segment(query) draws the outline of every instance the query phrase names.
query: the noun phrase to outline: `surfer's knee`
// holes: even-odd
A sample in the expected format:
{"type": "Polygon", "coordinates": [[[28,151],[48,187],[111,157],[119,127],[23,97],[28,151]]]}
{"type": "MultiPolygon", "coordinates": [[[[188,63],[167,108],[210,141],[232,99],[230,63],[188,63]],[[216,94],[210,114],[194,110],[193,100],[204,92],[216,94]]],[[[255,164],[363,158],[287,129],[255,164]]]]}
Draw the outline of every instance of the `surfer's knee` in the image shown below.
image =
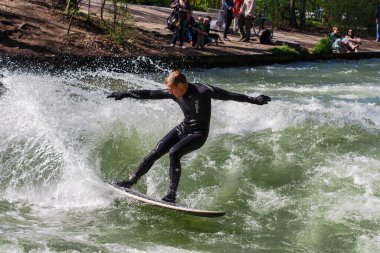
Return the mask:
{"type": "Polygon", "coordinates": [[[180,155],[179,151],[174,148],[171,148],[169,151],[169,155],[170,159],[180,159],[181,155],[180,155]]]}
{"type": "Polygon", "coordinates": [[[160,156],[160,150],[156,147],[152,150],[151,151],[148,156],[155,160],[159,158],[160,156]]]}

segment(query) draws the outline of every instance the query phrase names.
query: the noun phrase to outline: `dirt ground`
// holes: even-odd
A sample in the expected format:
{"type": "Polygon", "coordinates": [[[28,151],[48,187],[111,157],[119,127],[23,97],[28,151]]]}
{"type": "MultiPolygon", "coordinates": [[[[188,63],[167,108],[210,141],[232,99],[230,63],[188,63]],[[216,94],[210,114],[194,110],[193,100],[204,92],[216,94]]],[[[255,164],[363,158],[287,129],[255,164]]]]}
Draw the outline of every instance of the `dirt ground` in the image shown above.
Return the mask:
{"type": "MultiPolygon", "coordinates": [[[[129,12],[133,17],[137,39],[131,40],[122,47],[104,35],[104,30],[99,26],[86,24],[83,19],[75,21],[68,36],[67,34],[68,18],[62,13],[62,9],[55,5],[53,0],[1,0],[0,5],[0,54],[7,55],[42,55],[47,56],[67,54],[83,56],[117,56],[121,57],[136,56],[171,56],[194,55],[229,55],[252,54],[269,54],[272,45],[261,45],[258,41],[246,42],[238,42],[239,36],[235,35],[228,36],[231,40],[217,46],[213,43],[202,50],[191,48],[190,44],[185,43],[186,49],[174,48],[169,48],[171,33],[166,27],[166,20],[171,10],[167,8],[137,5],[128,5],[129,12]]],[[[279,44],[286,42],[297,43],[306,48],[311,48],[325,34],[317,34],[280,31],[275,29],[273,41],[279,44]]],[[[380,51],[380,43],[374,42],[374,38],[364,39],[361,51],[380,51]]],[[[90,12],[96,12],[99,5],[96,0],[91,0],[93,7],[90,12]]],[[[193,16],[204,16],[208,13],[195,12],[193,16]]],[[[87,11],[84,0],[83,12],[87,11]]]]}
{"type": "Polygon", "coordinates": [[[158,55],[163,51],[159,48],[166,45],[166,39],[159,35],[157,40],[157,34],[143,29],[136,29],[137,36],[146,39],[142,42],[131,41],[122,47],[111,39],[104,35],[105,30],[96,24],[87,25],[84,18],[79,18],[73,22],[70,33],[71,34],[67,34],[67,28],[70,20],[63,13],[62,8],[55,6],[51,0],[0,0],[0,54],[5,55],[48,56],[61,55],[96,56],[115,56],[124,57],[140,55],[158,55]],[[156,42],[152,47],[152,41],[156,42]]]}

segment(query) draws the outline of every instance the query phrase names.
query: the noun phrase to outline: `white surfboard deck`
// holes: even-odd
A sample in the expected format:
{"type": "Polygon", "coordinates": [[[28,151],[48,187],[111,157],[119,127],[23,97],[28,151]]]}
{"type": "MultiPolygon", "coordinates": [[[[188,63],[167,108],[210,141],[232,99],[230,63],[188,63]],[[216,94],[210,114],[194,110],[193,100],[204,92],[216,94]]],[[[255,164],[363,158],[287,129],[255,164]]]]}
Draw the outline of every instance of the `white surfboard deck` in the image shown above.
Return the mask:
{"type": "Polygon", "coordinates": [[[127,197],[152,205],[160,207],[174,210],[178,211],[197,216],[206,217],[219,217],[224,215],[226,213],[223,211],[210,211],[206,210],[194,209],[187,207],[181,206],[171,203],[160,200],[155,199],[139,192],[131,189],[128,189],[119,187],[109,184],[107,184],[110,189],[119,193],[127,197]]]}

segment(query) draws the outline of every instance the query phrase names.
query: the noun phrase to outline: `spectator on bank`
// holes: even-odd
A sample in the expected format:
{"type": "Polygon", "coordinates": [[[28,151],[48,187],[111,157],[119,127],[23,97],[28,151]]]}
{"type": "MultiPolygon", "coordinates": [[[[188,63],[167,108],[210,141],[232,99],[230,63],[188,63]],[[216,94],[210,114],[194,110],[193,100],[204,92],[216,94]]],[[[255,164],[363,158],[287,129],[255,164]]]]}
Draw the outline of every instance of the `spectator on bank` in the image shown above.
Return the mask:
{"type": "Polygon", "coordinates": [[[376,10],[376,15],[375,13],[376,17],[376,41],[379,42],[380,42],[380,5],[379,5],[376,10]]]}
{"type": "Polygon", "coordinates": [[[244,4],[244,0],[234,0],[233,17],[233,31],[236,31],[236,26],[238,26],[238,18],[239,20],[241,6],[244,4]]]}
{"type": "Polygon", "coordinates": [[[333,27],[332,30],[333,30],[332,32],[328,34],[328,36],[332,42],[335,42],[335,40],[340,39],[341,39],[341,36],[339,34],[339,28],[337,27],[333,27]]]}
{"type": "Polygon", "coordinates": [[[197,48],[198,50],[199,46],[202,50],[204,47],[204,28],[203,21],[204,21],[202,17],[198,17],[198,18],[194,25],[193,30],[194,37],[193,43],[193,47],[197,48]]]}
{"type": "Polygon", "coordinates": [[[355,36],[352,29],[349,29],[344,39],[343,40],[344,42],[348,42],[349,48],[352,50],[350,51],[358,52],[359,46],[361,43],[361,39],[355,36]]]}
{"type": "Polygon", "coordinates": [[[339,31],[338,27],[333,27],[333,32],[329,33],[328,36],[331,41],[333,50],[334,51],[341,53],[346,53],[351,51],[350,47],[349,46],[348,40],[343,40],[339,33],[339,31]]]}
{"type": "Polygon", "coordinates": [[[245,0],[243,5],[241,6],[239,19],[238,22],[238,26],[241,34],[241,38],[240,41],[249,42],[250,38],[252,25],[253,21],[253,15],[255,10],[256,4],[256,0],[245,0]]]}
{"type": "Polygon", "coordinates": [[[194,17],[193,17],[191,12],[188,12],[187,15],[187,23],[185,31],[185,37],[187,41],[188,42],[192,44],[193,40],[193,27],[195,23],[195,21],[194,17]]]}
{"type": "Polygon", "coordinates": [[[172,7],[176,12],[177,10],[180,20],[180,24],[178,28],[174,29],[173,34],[173,36],[171,42],[171,47],[175,47],[177,39],[179,39],[179,45],[182,49],[186,48],[183,44],[185,36],[185,32],[187,25],[187,13],[191,12],[191,6],[189,0],[174,0],[171,5],[171,9],[172,7]]]}
{"type": "Polygon", "coordinates": [[[230,40],[227,37],[232,21],[233,17],[233,9],[235,5],[234,4],[233,0],[223,0],[224,19],[225,23],[224,36],[224,40],[226,41],[230,40]]]}
{"type": "Polygon", "coordinates": [[[211,43],[212,39],[209,35],[210,29],[210,25],[211,17],[204,18],[200,17],[199,16],[197,22],[195,22],[193,29],[193,35],[194,33],[193,40],[193,47],[204,49],[204,45],[211,43]]]}
{"type": "Polygon", "coordinates": [[[205,17],[203,24],[204,24],[204,29],[205,35],[204,44],[206,45],[212,42],[212,38],[210,36],[210,24],[212,19],[209,15],[206,19],[205,17]]]}

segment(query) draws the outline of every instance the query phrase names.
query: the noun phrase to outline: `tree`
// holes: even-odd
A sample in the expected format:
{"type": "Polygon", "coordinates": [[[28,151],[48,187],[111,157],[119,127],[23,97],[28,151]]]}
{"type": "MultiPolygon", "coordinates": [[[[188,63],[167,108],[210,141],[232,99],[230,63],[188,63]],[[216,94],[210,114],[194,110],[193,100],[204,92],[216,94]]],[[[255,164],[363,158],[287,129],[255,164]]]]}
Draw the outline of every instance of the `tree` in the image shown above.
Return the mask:
{"type": "Polygon", "coordinates": [[[103,16],[105,4],[106,4],[106,0],[102,0],[101,5],[100,13],[101,17],[101,20],[104,20],[103,16]]]}
{"type": "Polygon", "coordinates": [[[300,28],[301,30],[305,29],[306,24],[306,20],[305,16],[306,12],[306,0],[301,0],[300,17],[300,28]]]}
{"type": "Polygon", "coordinates": [[[70,32],[70,28],[71,30],[72,23],[74,16],[78,13],[80,5],[82,0],[68,0],[68,4],[66,8],[66,13],[70,16],[70,20],[68,25],[67,34],[67,36],[70,32]],[[69,8],[72,7],[73,7],[73,9],[69,8]]]}
{"type": "Polygon", "coordinates": [[[117,14],[117,0],[113,0],[113,29],[115,33],[116,30],[117,14]]]}
{"type": "Polygon", "coordinates": [[[290,0],[290,26],[294,28],[297,28],[298,24],[297,26],[296,13],[296,0],[290,0]]]}

